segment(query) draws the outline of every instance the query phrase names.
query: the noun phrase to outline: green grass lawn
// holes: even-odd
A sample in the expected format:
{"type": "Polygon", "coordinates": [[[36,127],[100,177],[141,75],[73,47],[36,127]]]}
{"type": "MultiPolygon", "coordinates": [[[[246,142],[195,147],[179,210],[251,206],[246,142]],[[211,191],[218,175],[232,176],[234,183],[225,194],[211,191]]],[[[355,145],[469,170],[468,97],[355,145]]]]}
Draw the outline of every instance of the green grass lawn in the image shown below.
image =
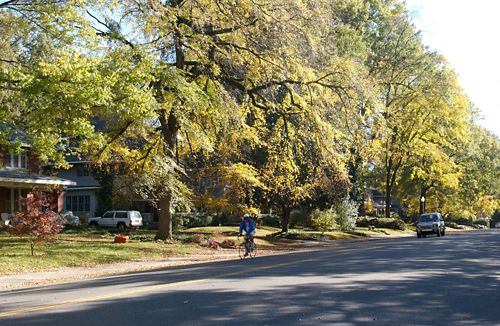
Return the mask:
{"type": "Polygon", "coordinates": [[[365,236],[369,237],[378,236],[391,235],[395,236],[397,235],[414,234],[415,232],[415,227],[409,227],[408,226],[406,230],[397,230],[385,228],[377,228],[371,229],[367,227],[357,227],[356,229],[356,233],[362,234],[365,236]]]}
{"type": "MultiPolygon", "coordinates": [[[[27,239],[11,236],[4,231],[0,231],[0,274],[12,274],[26,272],[47,271],[65,267],[95,266],[99,264],[113,263],[126,261],[157,260],[178,256],[193,254],[213,254],[213,249],[209,249],[187,240],[196,234],[202,234],[207,238],[221,242],[225,240],[233,240],[237,242],[238,226],[225,227],[207,227],[193,228],[176,232],[174,236],[175,240],[167,243],[154,241],[154,237],[157,231],[140,229],[129,232],[129,242],[125,244],[118,244],[113,242],[118,230],[100,228],[80,227],[66,229],[47,242],[41,243],[35,247],[34,256],[30,255],[30,246],[27,239]]],[[[271,246],[276,245],[265,238],[279,230],[275,228],[261,227],[259,231],[259,237],[255,243],[264,246],[271,246]]],[[[287,243],[285,239],[279,243],[287,243]]]]}
{"type": "Polygon", "coordinates": [[[113,243],[115,234],[99,229],[78,228],[61,233],[46,243],[42,243],[35,247],[34,256],[30,255],[30,246],[26,239],[11,236],[4,232],[0,232],[0,274],[54,270],[63,267],[86,266],[134,260],[155,260],[194,253],[207,252],[211,251],[196,244],[178,242],[166,243],[153,241],[155,231],[141,230],[130,232],[130,242],[123,244],[113,243]]]}

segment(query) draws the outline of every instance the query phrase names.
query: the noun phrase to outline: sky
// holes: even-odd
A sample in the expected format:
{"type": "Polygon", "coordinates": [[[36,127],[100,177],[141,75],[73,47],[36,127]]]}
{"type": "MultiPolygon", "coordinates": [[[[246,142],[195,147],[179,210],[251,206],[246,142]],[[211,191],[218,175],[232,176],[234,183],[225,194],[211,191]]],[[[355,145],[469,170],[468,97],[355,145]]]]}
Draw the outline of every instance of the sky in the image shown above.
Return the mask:
{"type": "Polygon", "coordinates": [[[461,85],[471,100],[480,111],[481,119],[477,122],[500,137],[500,18],[500,0],[405,0],[412,15],[413,20],[418,29],[422,31],[423,43],[445,56],[457,73],[461,85]]]}

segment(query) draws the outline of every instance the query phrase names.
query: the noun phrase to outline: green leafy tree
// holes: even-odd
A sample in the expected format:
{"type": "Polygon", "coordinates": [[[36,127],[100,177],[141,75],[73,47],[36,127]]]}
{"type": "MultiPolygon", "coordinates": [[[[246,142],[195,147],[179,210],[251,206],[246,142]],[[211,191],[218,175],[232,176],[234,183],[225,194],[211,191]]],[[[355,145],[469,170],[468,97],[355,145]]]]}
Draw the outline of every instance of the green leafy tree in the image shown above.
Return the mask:
{"type": "Polygon", "coordinates": [[[500,186],[499,182],[500,164],[499,158],[500,150],[500,142],[497,136],[474,123],[471,127],[468,140],[467,145],[458,152],[457,157],[457,163],[461,166],[462,172],[459,181],[460,185],[457,191],[447,193],[441,197],[444,210],[451,215],[456,217],[479,218],[492,215],[500,203],[500,186]]]}
{"type": "Polygon", "coordinates": [[[425,49],[415,28],[410,21],[403,5],[395,5],[385,20],[381,22],[374,44],[374,54],[370,59],[370,73],[379,81],[382,100],[380,113],[377,118],[381,126],[375,135],[380,141],[380,164],[386,196],[386,217],[390,217],[392,195],[402,168],[409,166],[412,154],[428,143],[447,144],[451,135],[464,134],[467,127],[468,107],[456,83],[455,75],[448,67],[443,58],[425,49]]]}
{"type": "Polygon", "coordinates": [[[315,209],[311,214],[311,220],[313,225],[315,229],[320,231],[323,233],[322,234],[335,228],[336,224],[335,223],[336,217],[337,219],[335,212],[331,209],[326,210],[322,211],[318,209],[315,209]]]}
{"type": "Polygon", "coordinates": [[[336,224],[338,225],[339,229],[346,232],[350,232],[354,230],[356,225],[356,219],[358,215],[358,207],[357,203],[353,201],[346,198],[334,207],[336,215],[336,224]]]}
{"type": "MultiPolygon", "coordinates": [[[[395,190],[413,203],[422,194],[432,197],[437,206],[449,205],[459,177],[461,187],[471,187],[474,196],[460,192],[459,206],[471,199],[476,203],[494,203],[496,185],[485,188],[476,174],[492,175],[486,170],[492,167],[468,165],[471,157],[482,152],[470,148],[472,156],[459,155],[461,144],[467,143],[469,105],[445,59],[425,49],[402,1],[356,0],[324,1],[300,0],[281,0],[266,2],[221,0],[215,1],[104,0],[32,1],[0,1],[0,123],[14,128],[0,128],[0,145],[20,147],[7,141],[15,130],[22,129],[30,136],[30,145],[42,161],[66,167],[65,156],[85,154],[97,165],[117,162],[133,176],[141,176],[138,188],[141,195],[157,201],[160,208],[158,239],[172,238],[172,212],[190,206],[191,173],[214,169],[231,188],[220,198],[211,198],[211,203],[226,209],[256,208],[260,206],[278,207],[282,213],[282,230],[287,231],[291,209],[307,203],[321,208],[340,203],[347,194],[360,205],[369,174],[386,189],[386,214],[390,214],[391,198],[395,190]]],[[[470,208],[478,215],[481,208],[470,208]]]]}

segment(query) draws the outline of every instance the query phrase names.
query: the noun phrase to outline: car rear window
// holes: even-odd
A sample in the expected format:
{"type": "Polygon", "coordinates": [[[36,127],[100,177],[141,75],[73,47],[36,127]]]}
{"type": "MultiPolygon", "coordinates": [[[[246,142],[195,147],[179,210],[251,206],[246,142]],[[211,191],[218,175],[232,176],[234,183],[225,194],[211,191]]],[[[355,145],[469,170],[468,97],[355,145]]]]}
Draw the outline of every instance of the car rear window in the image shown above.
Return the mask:
{"type": "Polygon", "coordinates": [[[134,218],[140,218],[142,217],[140,213],[135,211],[131,212],[130,213],[131,217],[134,218]]]}

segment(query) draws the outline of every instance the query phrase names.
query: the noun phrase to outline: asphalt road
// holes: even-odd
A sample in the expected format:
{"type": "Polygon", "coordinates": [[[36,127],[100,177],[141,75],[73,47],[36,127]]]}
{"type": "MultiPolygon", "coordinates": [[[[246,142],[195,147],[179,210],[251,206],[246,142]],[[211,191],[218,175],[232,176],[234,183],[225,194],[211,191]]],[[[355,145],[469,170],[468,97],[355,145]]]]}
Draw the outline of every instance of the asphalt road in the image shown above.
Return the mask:
{"type": "Polygon", "coordinates": [[[340,243],[321,250],[280,255],[159,270],[50,286],[0,292],[0,325],[225,325],[317,325],[500,325],[500,229],[448,234],[444,237],[407,238],[340,243]]]}

